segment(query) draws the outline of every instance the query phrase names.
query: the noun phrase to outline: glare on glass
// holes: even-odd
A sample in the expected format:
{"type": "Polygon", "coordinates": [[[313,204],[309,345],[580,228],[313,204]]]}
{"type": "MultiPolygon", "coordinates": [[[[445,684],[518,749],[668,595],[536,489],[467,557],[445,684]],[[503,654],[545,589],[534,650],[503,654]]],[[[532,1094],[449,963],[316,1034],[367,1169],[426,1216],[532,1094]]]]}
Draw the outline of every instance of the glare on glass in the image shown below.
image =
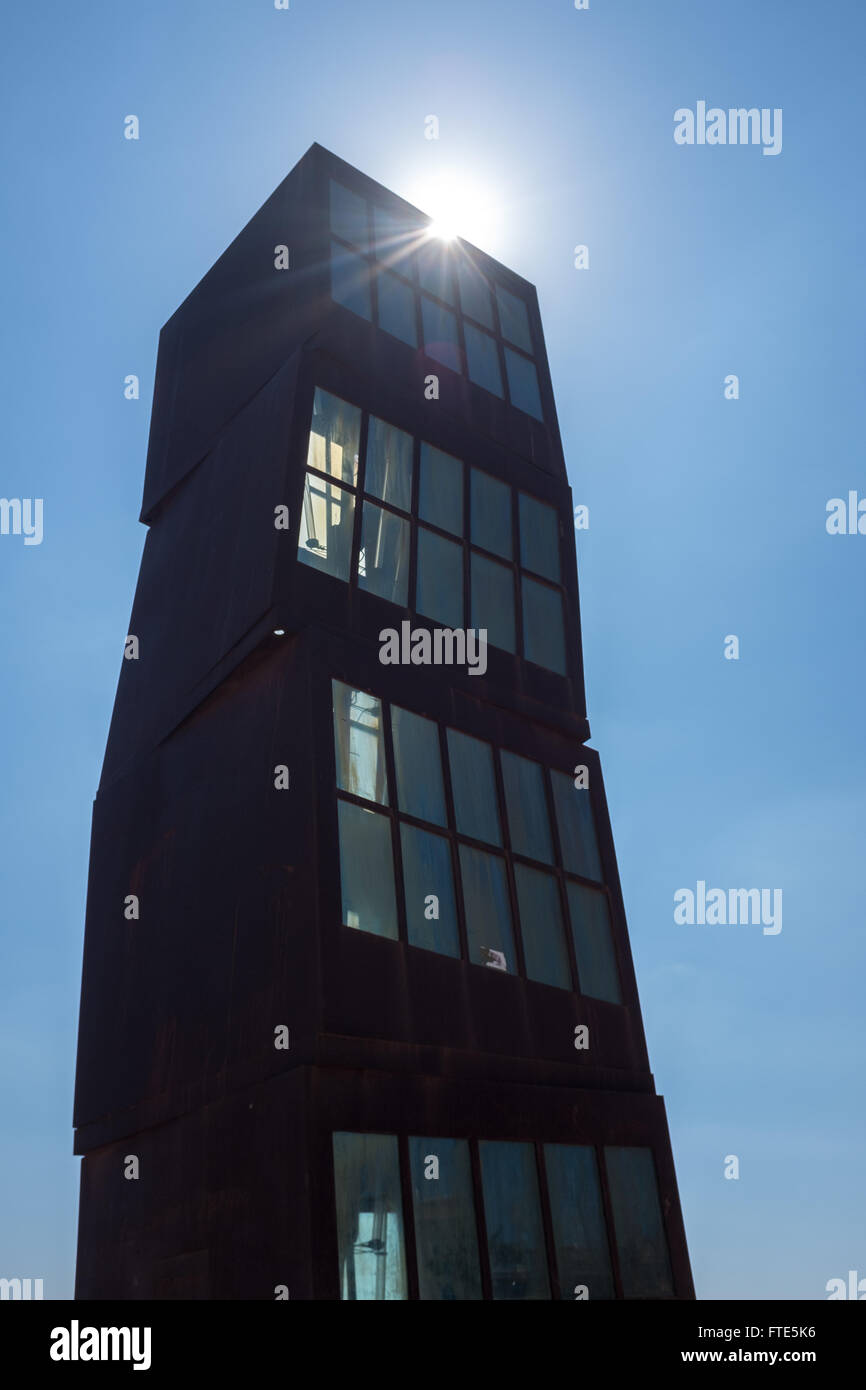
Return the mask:
{"type": "Polygon", "coordinates": [[[439,742],[438,727],[433,721],[396,706],[391,706],[391,719],[397,790],[397,804],[402,812],[439,826],[446,826],[446,811],[439,742]]]}
{"type": "Polygon", "coordinates": [[[514,867],[522,943],[527,977],[532,980],[563,989],[572,989],[571,973],[564,933],[557,879],[552,875],[517,862],[514,867]]]}
{"type": "Polygon", "coordinates": [[[331,293],[334,300],[350,311],[368,320],[372,320],[370,269],[366,260],[361,256],[334,242],[331,248],[331,293]]]}
{"type": "Polygon", "coordinates": [[[378,698],[334,680],[332,686],[337,784],[339,789],[383,805],[388,805],[388,794],[382,712],[382,706],[378,698]]]}
{"type": "Polygon", "coordinates": [[[531,1143],[503,1141],[481,1141],[479,1145],[487,1239],[494,1299],[517,1301],[550,1299],[550,1293],[534,1147],[531,1143]]]}
{"type": "Polygon", "coordinates": [[[401,829],[404,891],[409,944],[453,957],[459,957],[460,951],[450,845],[448,839],[402,822],[401,829]]]}
{"type": "Polygon", "coordinates": [[[408,602],[409,521],[366,501],[363,510],[360,548],[358,562],[358,586],[404,608],[408,602]]]}
{"type": "Polygon", "coordinates": [[[379,259],[394,267],[411,279],[411,245],[414,238],[412,230],[407,222],[392,215],[374,203],[373,213],[376,255],[379,259]]]}
{"type": "Polygon", "coordinates": [[[349,581],[355,502],[354,494],[315,474],[307,471],[299,526],[298,559],[302,562],[344,581],[349,581]]]}
{"type": "Polygon", "coordinates": [[[344,925],[394,940],[398,937],[390,821],[386,816],[341,799],[338,804],[342,901],[342,918],[344,925]]]}
{"type": "Polygon", "coordinates": [[[470,962],[511,973],[516,973],[516,958],[514,948],[510,906],[504,860],[500,857],[461,844],[459,850],[469,956],[470,962]]]}
{"type": "Polygon", "coordinates": [[[558,1279],[557,1298],[574,1301],[578,1287],[586,1288],[585,1296],[590,1301],[614,1299],[615,1293],[595,1149],[591,1147],[552,1143],[544,1145],[544,1159],[550,1203],[558,1279]]]}
{"type": "Polygon", "coordinates": [[[393,1301],[407,1299],[406,1273],[398,1144],[394,1135],[335,1132],[333,1138],[340,1292],[341,1301],[393,1301]]]}
{"type": "Polygon", "coordinates": [[[357,482],[360,442],[361,412],[358,408],[317,387],[315,391],[307,460],[308,467],[330,475],[343,482],[353,485],[357,482]]]}
{"type": "Polygon", "coordinates": [[[463,536],[463,464],[460,460],[422,441],[421,450],[419,497],[419,515],[422,520],[458,536],[463,536]]]}
{"type": "Polygon", "coordinates": [[[464,314],[469,316],[490,329],[494,328],[491,298],[488,283],[464,253],[458,252],[456,261],[461,307],[464,314]]]}
{"type": "Polygon", "coordinates": [[[533,350],[526,303],[497,283],[496,292],[502,336],[510,342],[530,353],[533,350]]]}
{"type": "Polygon", "coordinates": [[[411,435],[371,415],[369,422],[366,450],[365,492],[374,496],[404,511],[410,511],[411,501],[413,461],[413,440],[411,435]]]}
{"type": "Polygon", "coordinates": [[[462,834],[496,845],[502,844],[497,803],[492,749],[490,744],[453,729],[448,729],[447,734],[452,786],[457,831],[462,834]]]}
{"type": "Polygon", "coordinates": [[[419,280],[422,288],[438,298],[453,306],[455,302],[452,276],[449,263],[449,251],[441,241],[435,238],[421,240],[417,250],[417,263],[419,280]]]}
{"type": "Polygon", "coordinates": [[[457,372],[461,370],[456,314],[422,294],[422,318],[424,338],[424,350],[430,357],[457,372]]]}
{"type": "Polygon", "coordinates": [[[418,346],[415,306],[415,295],[411,287],[395,276],[383,271],[379,275],[377,284],[378,300],[378,325],[385,331],[414,348],[418,346]]]}
{"type": "Polygon", "coordinates": [[[428,1301],[462,1301],[481,1300],[482,1294],[471,1168],[468,1141],[461,1139],[409,1137],[409,1148],[420,1299],[428,1301]]]}

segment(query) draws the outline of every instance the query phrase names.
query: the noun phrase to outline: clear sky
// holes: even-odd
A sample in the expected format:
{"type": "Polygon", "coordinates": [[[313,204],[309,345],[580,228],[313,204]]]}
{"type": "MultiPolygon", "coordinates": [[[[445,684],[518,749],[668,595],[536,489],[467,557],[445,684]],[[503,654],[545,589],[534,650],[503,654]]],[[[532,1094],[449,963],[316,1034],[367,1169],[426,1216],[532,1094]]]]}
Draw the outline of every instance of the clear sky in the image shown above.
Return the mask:
{"type": "Polygon", "coordinates": [[[577,545],[592,739],[602,756],[650,1053],[658,1090],[665,1096],[698,1297],[824,1298],[827,1279],[866,1269],[862,884],[866,798],[863,698],[866,536],[826,534],[826,501],[866,487],[863,453],[864,5],[803,0],[595,0],[582,12],[570,0],[294,1],[285,13],[268,0],[151,0],[145,5],[49,3],[9,11],[0,56],[0,132],[5,154],[0,496],[44,499],[43,544],[0,534],[0,917],[0,1276],[44,1277],[46,1298],[72,1296],[79,1160],[72,1158],[71,1110],[90,819],[143,540],[138,521],[158,334],[161,324],[314,140],[418,204],[445,174],[489,191],[482,242],[466,196],[464,233],[537,285],[571,484],[591,518],[577,545]],[[674,144],[675,110],[710,106],[783,108],[783,151],[674,144]],[[783,930],[675,924],[672,895],[701,879],[711,887],[783,889],[783,930]],[[123,399],[126,374],[141,376],[141,400],[123,399]],[[140,141],[123,139],[125,115],[140,117],[140,141]],[[575,245],[589,246],[589,270],[574,269],[575,245]],[[722,1176],[728,1154],[740,1158],[739,1181],[722,1176]],[[740,399],[724,399],[724,378],[739,376],[740,399]],[[427,115],[439,116],[440,140],[424,139],[427,115]],[[739,636],[740,660],[724,659],[727,635],[739,636]]]}

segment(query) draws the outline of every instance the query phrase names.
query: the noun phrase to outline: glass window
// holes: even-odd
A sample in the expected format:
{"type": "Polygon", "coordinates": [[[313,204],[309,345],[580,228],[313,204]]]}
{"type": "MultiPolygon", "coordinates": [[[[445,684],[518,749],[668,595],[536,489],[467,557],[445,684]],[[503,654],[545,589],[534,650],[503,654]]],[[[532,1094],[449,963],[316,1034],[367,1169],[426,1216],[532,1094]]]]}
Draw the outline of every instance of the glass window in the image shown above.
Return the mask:
{"type": "Polygon", "coordinates": [[[414,348],[418,346],[415,306],[415,295],[413,289],[403,281],[386,272],[381,271],[377,282],[378,294],[378,320],[380,328],[414,348]]]}
{"type": "Polygon", "coordinates": [[[522,581],[524,637],[524,653],[527,659],[563,675],[567,674],[563,617],[561,594],[559,590],[550,588],[524,575],[522,581]]]}
{"type": "Polygon", "coordinates": [[[599,882],[603,879],[589,788],[577,788],[571,775],[554,769],[551,773],[554,802],[559,834],[563,865],[568,871],[599,882]]]}
{"type": "Polygon", "coordinates": [[[564,989],[572,989],[571,971],[565,942],[557,880],[553,875],[516,863],[514,867],[526,974],[529,979],[564,989]]]}
{"type": "Polygon", "coordinates": [[[345,925],[395,940],[398,936],[390,822],[386,816],[340,799],[338,803],[342,902],[342,920],[345,925]]]}
{"type": "Polygon", "coordinates": [[[438,731],[438,727],[433,721],[392,705],[391,720],[396,774],[397,800],[400,810],[417,818],[441,826],[446,826],[446,813],[438,731]]]}
{"type": "Polygon", "coordinates": [[[533,349],[526,303],[497,283],[496,292],[502,336],[510,342],[531,353],[533,349]]]}
{"type": "Polygon", "coordinates": [[[535,762],[507,751],[500,754],[511,843],[514,852],[548,863],[553,863],[553,854],[542,768],[535,762]]]}
{"type": "Polygon", "coordinates": [[[426,296],[422,295],[422,316],[424,340],[424,350],[430,357],[457,372],[461,371],[461,367],[456,315],[426,296]]]}
{"type": "Polygon", "coordinates": [[[503,1141],[481,1141],[479,1145],[488,1249],[490,1261],[493,1299],[501,1300],[548,1300],[550,1294],[534,1148],[533,1144],[503,1141]]]}
{"type": "Polygon", "coordinates": [[[604,1150],[624,1298],[660,1298],[673,1296],[673,1286],[668,1251],[659,1199],[653,1156],[650,1148],[630,1147],[608,1147],[604,1150]]]}
{"type": "Polygon", "coordinates": [[[349,578],[354,520],[355,495],[316,474],[307,471],[299,529],[298,560],[346,582],[349,578]]]}
{"type": "Polygon", "coordinates": [[[496,339],[470,323],[466,322],[464,326],[468,373],[470,380],[501,398],[504,396],[496,339]]]}
{"type": "Polygon", "coordinates": [[[464,253],[458,251],[457,262],[457,272],[460,294],[461,307],[464,313],[490,329],[494,329],[491,297],[487,281],[464,253]]]}
{"type": "Polygon", "coordinates": [[[567,893],[580,989],[582,994],[617,1004],[622,1003],[616,957],[612,935],[608,902],[605,893],[568,880],[567,893]]]}
{"type": "Polygon", "coordinates": [[[413,459],[413,440],[411,435],[371,415],[369,423],[366,451],[365,491],[408,513],[411,505],[413,459]]]}
{"type": "Polygon", "coordinates": [[[455,957],[460,957],[460,949],[450,844],[446,839],[403,822],[401,829],[405,899],[409,944],[455,957]]]}
{"type": "Polygon", "coordinates": [[[512,404],[539,420],[543,421],[543,416],[536,368],[533,361],[505,346],[505,355],[510,397],[512,404]]]}
{"type": "Polygon", "coordinates": [[[471,538],[473,542],[508,559],[512,556],[511,490],[505,483],[473,467],[471,471],[471,538]]]}
{"type": "Polygon", "coordinates": [[[331,179],[330,184],[330,208],[331,230],[335,235],[361,249],[366,251],[369,247],[369,237],[366,200],[357,194],[331,179]]]}
{"type": "Polygon", "coordinates": [[[453,729],[447,729],[447,736],[457,832],[496,845],[502,844],[497,806],[493,756],[491,745],[453,729]]]}
{"type": "Polygon", "coordinates": [[[418,539],[416,595],[415,609],[419,614],[452,628],[461,627],[463,623],[463,547],[419,526],[418,539]]]}
{"type": "Polygon", "coordinates": [[[332,689],[337,785],[339,789],[383,805],[389,805],[381,702],[378,698],[334,680],[332,689]]]}
{"type": "Polygon", "coordinates": [[[350,251],[336,243],[332,243],[331,252],[331,274],[332,298],[352,312],[368,320],[372,320],[370,270],[367,261],[359,255],[350,251]]]}
{"type": "Polygon", "coordinates": [[[427,1301],[462,1301],[481,1300],[482,1295],[469,1147],[466,1139],[426,1138],[409,1137],[409,1146],[420,1299],[427,1301]]]}
{"type": "Polygon", "coordinates": [[[341,1300],[406,1300],[407,1294],[398,1139],[392,1135],[336,1132],[333,1139],[341,1300]]]}
{"type": "Polygon", "coordinates": [[[513,941],[510,905],[504,861],[500,856],[489,854],[462,844],[459,849],[469,956],[470,962],[516,974],[516,958],[513,941]]]}
{"type": "Polygon", "coordinates": [[[545,1165],[550,1202],[558,1278],[558,1298],[574,1301],[577,1286],[585,1286],[590,1301],[613,1299],[615,1294],[595,1150],[591,1147],[547,1143],[544,1147],[545,1165]]]}
{"type": "Polygon", "coordinates": [[[357,483],[360,444],[361,410],[317,387],[314,394],[313,412],[308,447],[307,465],[353,486],[357,483]]]}
{"type": "Polygon", "coordinates": [[[519,498],[520,548],[521,565],[557,583],[560,579],[559,528],[557,512],[553,507],[521,492],[519,498]]]}
{"type": "Polygon", "coordinates": [[[473,551],[471,557],[471,622],[473,627],[486,629],[488,643],[511,653],[516,651],[513,572],[510,568],[473,551]]]}
{"type": "Polygon", "coordinates": [[[463,533],[463,466],[462,461],[422,441],[421,454],[419,498],[419,515],[421,519],[460,537],[463,533]]]}
{"type": "Polygon", "coordinates": [[[452,276],[447,248],[438,238],[431,238],[420,243],[417,252],[417,260],[419,280],[422,288],[450,305],[455,306],[455,300],[452,276]]]}
{"type": "Polygon", "coordinates": [[[361,545],[358,560],[358,587],[406,608],[408,601],[409,535],[409,521],[366,501],[364,505],[362,520],[361,545]]]}
{"type": "Polygon", "coordinates": [[[377,255],[379,259],[393,265],[407,275],[411,275],[410,261],[408,248],[412,233],[410,226],[403,220],[393,216],[378,205],[373,204],[374,229],[377,255]]]}

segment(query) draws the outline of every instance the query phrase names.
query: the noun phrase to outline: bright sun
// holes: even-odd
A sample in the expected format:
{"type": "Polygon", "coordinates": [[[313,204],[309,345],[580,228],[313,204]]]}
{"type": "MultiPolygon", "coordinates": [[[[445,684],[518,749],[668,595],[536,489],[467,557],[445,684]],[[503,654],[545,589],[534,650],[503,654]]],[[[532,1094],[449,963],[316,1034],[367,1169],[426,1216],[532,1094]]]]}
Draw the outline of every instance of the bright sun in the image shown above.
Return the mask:
{"type": "Polygon", "coordinates": [[[455,171],[447,171],[418,185],[410,199],[432,218],[429,235],[450,241],[459,235],[483,249],[496,239],[499,219],[496,201],[489,189],[480,186],[477,181],[455,171]]]}

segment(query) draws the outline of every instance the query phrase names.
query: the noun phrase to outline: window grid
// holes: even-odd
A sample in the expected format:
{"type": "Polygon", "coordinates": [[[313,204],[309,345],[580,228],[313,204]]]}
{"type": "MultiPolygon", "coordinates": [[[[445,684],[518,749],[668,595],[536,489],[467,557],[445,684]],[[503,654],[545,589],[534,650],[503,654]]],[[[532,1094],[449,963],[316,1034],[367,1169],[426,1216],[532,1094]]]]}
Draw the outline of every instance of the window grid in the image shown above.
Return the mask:
{"type": "MultiPolygon", "coordinates": [[[[545,1147],[573,1148],[591,1151],[601,1205],[604,1239],[603,1244],[609,1263],[614,1300],[625,1300],[620,1258],[604,1144],[537,1139],[533,1140],[509,1138],[496,1141],[494,1136],[427,1136],[430,1140],[460,1138],[468,1145],[471,1189],[479,1261],[482,1301],[493,1301],[493,1287],[479,1142],[488,1141],[531,1145],[540,1203],[550,1301],[572,1301],[574,1294],[558,1264],[552,1204],[545,1157],[545,1147]]],[[[419,1256],[415,1226],[409,1142],[412,1136],[408,1132],[393,1135],[380,1131],[348,1131],[359,1134],[373,1133],[397,1139],[400,1170],[400,1190],[408,1301],[417,1301],[420,1297],[419,1256]]],[[[621,1147],[650,1153],[660,1215],[662,1211],[655,1154],[648,1145],[622,1145],[621,1147]]],[[[667,1227],[662,1214],[662,1239],[665,1252],[670,1261],[667,1227]]],[[[676,1296],[673,1287],[657,1296],[676,1296]]],[[[336,1199],[336,1175],[331,1157],[336,1199]]],[[[588,1288],[590,1302],[593,1296],[591,1284],[588,1288]]]]}
{"type": "MultiPolygon", "coordinates": [[[[370,504],[408,523],[410,528],[408,582],[409,604],[406,609],[426,621],[437,621],[417,608],[418,538],[422,529],[462,548],[462,623],[453,626],[486,626],[484,622],[474,623],[472,611],[472,555],[476,554],[510,572],[515,649],[499,648],[522,660],[532,660],[525,652],[522,576],[526,575],[541,586],[559,595],[567,665],[566,604],[564,587],[531,569],[521,561],[519,519],[521,495],[533,496],[499,478],[509,492],[511,557],[506,557],[472,540],[472,472],[484,472],[460,459],[463,470],[463,534],[459,535],[421,517],[419,508],[421,452],[425,440],[412,435],[412,473],[409,511],[366,491],[367,455],[372,412],[355,407],[361,414],[357,481],[354,485],[318,468],[307,459],[303,473],[319,480],[326,479],[332,487],[340,488],[355,498],[352,549],[348,582],[357,588],[364,504],[370,504]]],[[[534,498],[555,511],[554,504],[534,498]]],[[[559,554],[559,569],[562,574],[562,558],[559,554]]],[[[556,513],[557,530],[561,529],[556,513]]]]}
{"type": "MultiPolygon", "coordinates": [[[[546,765],[528,757],[540,768],[554,858],[552,864],[513,850],[499,747],[485,739],[477,740],[491,747],[498,817],[502,842],[500,846],[458,830],[446,730],[451,726],[432,719],[437,731],[444,790],[447,825],[439,826],[402,809],[397,791],[391,703],[365,691],[380,701],[388,796],[386,805],[338,788],[336,797],[389,818],[395,884],[398,940],[411,946],[409,939],[400,827],[403,823],[448,841],[456,907],[460,960],[476,965],[471,958],[459,852],[460,844],[497,858],[504,863],[516,958],[506,973],[527,980],[523,939],[524,927],[520,913],[515,868],[519,863],[555,879],[561,926],[571,978],[569,990],[588,998],[599,998],[582,992],[567,891],[569,882],[579,884],[604,896],[617,981],[622,996],[622,973],[611,896],[606,883],[565,869],[550,774],[546,765]]],[[[591,795],[588,788],[580,795],[591,795]]]]}
{"type": "MultiPolygon", "coordinates": [[[[331,238],[341,249],[363,259],[367,266],[371,288],[371,312],[373,322],[380,326],[379,305],[379,276],[383,271],[401,280],[413,293],[415,330],[419,350],[425,350],[422,304],[425,295],[439,308],[453,314],[457,322],[457,347],[459,362],[456,370],[481,389],[488,390],[469,376],[464,319],[481,332],[493,338],[502,386],[502,398],[534,419],[544,415],[534,331],[530,320],[529,333],[533,348],[531,352],[503,335],[497,287],[504,289],[523,304],[529,320],[529,306],[522,296],[491,279],[467,256],[470,267],[486,287],[491,307],[493,329],[465,309],[455,265],[449,267],[455,302],[450,303],[423,284],[409,240],[404,251],[381,258],[378,253],[372,202],[365,198],[368,250],[348,240],[341,232],[331,229],[331,238]],[[505,348],[533,366],[537,377],[541,416],[525,410],[512,399],[505,348]]],[[[418,236],[423,235],[423,229],[417,228],[418,236]]],[[[456,254],[466,256],[459,247],[456,254]]]]}

